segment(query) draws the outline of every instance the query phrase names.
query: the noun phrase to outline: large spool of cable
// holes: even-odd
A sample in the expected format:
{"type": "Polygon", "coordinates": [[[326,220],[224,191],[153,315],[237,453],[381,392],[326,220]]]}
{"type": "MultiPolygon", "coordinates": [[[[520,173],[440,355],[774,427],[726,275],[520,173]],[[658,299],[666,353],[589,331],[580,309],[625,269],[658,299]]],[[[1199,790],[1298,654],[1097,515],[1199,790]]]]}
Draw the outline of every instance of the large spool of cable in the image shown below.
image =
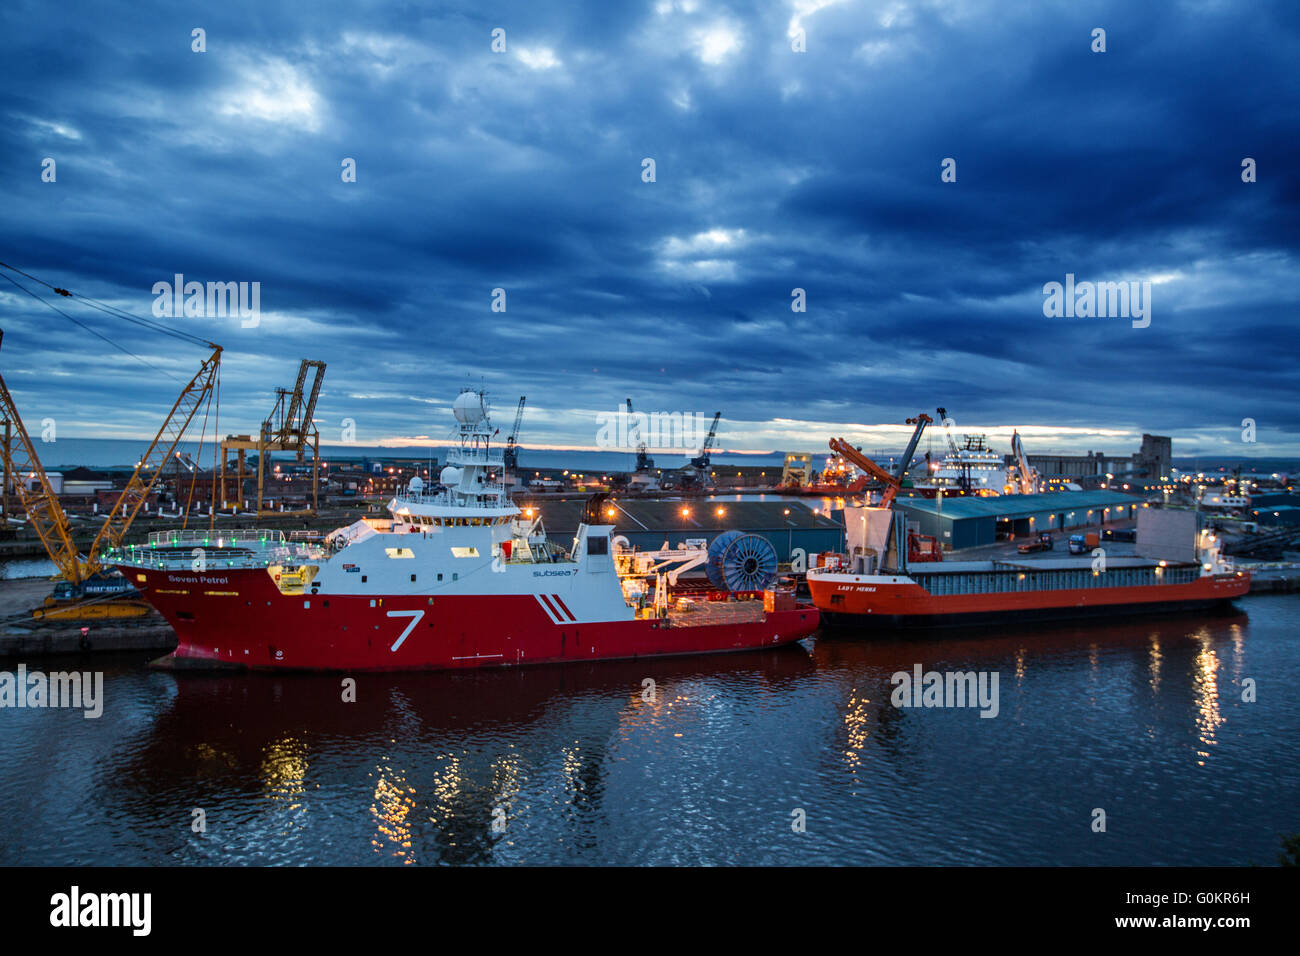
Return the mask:
{"type": "Polygon", "coordinates": [[[747,591],[764,590],[776,581],[778,565],[776,551],[769,541],[761,536],[732,530],[721,534],[712,541],[708,549],[707,576],[715,588],[733,591],[747,591]]]}

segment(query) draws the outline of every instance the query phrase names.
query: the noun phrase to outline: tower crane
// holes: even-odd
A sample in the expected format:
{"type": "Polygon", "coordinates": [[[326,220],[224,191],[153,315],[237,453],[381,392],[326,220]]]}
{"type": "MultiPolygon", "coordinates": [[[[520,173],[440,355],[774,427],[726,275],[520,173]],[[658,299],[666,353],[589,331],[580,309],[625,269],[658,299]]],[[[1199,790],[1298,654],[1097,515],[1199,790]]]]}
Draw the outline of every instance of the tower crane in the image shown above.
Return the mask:
{"type": "Polygon", "coordinates": [[[508,474],[512,473],[517,466],[518,450],[518,438],[525,406],[526,396],[521,396],[518,404],[516,416],[512,431],[507,439],[503,453],[504,471],[508,474]]]}

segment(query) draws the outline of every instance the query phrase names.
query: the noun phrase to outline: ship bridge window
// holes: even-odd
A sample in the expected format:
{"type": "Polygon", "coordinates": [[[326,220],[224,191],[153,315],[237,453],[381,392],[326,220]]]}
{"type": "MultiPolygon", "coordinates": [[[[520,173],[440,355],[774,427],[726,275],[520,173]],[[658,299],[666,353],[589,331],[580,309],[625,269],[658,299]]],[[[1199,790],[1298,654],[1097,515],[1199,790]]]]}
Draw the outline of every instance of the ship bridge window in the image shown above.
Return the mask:
{"type": "Polygon", "coordinates": [[[479,550],[475,547],[451,547],[450,549],[453,556],[457,558],[475,558],[479,557],[479,550]]]}
{"type": "Polygon", "coordinates": [[[587,553],[590,555],[608,555],[609,538],[602,536],[598,537],[589,537],[587,541],[587,553]]]}

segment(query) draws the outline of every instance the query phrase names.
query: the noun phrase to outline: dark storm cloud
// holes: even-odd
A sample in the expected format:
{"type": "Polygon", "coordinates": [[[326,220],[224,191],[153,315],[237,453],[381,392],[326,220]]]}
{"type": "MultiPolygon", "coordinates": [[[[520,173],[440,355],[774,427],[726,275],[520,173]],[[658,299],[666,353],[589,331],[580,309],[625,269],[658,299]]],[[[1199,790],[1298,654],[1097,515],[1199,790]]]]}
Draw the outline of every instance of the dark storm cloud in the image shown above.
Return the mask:
{"type": "MultiPolygon", "coordinates": [[[[1239,420],[1255,417],[1269,453],[1296,453],[1295,305],[1300,18],[1292,4],[1062,3],[1028,6],[935,0],[744,5],[670,0],[659,3],[538,6],[228,3],[197,13],[158,3],[54,12],[42,4],[9,5],[0,16],[3,83],[1,258],[70,287],[148,316],[157,280],[260,281],[263,322],[251,330],[230,319],[165,320],[224,346],[222,429],[252,429],[303,355],[330,363],[319,412],[324,436],[350,416],[362,441],[446,432],[444,402],[462,383],[483,381],[503,405],[528,392],[533,442],[592,445],[595,413],[631,397],[641,409],[724,411],[730,447],[821,448],[828,429],[895,421],[941,404],[970,426],[1039,426],[1050,446],[1128,448],[1069,429],[1211,435],[1194,450],[1241,453],[1239,420]],[[1126,319],[1045,319],[1042,286],[1069,273],[1081,280],[1155,280],[1152,326],[1134,330],[1126,319]],[[807,30],[808,53],[790,51],[792,17],[807,30]],[[1242,157],[1258,160],[1259,182],[1241,183],[1242,157]],[[40,182],[43,157],[58,160],[58,183],[40,182]],[[942,158],[957,159],[957,183],[939,182],[942,158]],[[1090,30],[1107,29],[1107,53],[1090,52],[1090,30]],[[207,53],[190,52],[191,28],[207,30],[207,53]],[[340,182],[342,158],[357,159],[358,182],[340,182]],[[507,30],[507,53],[489,50],[493,28],[507,30]],[[793,288],[807,290],[808,312],[790,311],[793,288]],[[657,182],[641,182],[642,157],[656,159],[657,182]],[[508,312],[488,310],[496,287],[507,290],[508,312]]],[[[59,303],[165,372],[146,368],[3,284],[5,374],[28,418],[54,413],[80,434],[148,434],[204,352],[59,303]]]]}

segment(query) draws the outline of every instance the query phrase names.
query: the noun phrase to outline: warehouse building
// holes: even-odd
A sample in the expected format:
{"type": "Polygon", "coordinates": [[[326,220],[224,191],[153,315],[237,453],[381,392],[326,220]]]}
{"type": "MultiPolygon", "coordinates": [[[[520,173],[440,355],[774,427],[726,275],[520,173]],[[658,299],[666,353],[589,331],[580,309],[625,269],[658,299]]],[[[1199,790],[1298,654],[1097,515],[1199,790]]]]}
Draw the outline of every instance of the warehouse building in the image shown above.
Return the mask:
{"type": "Polygon", "coordinates": [[[895,505],[921,533],[935,536],[948,551],[990,544],[999,540],[1032,536],[1039,532],[1093,526],[1134,519],[1137,511],[1146,506],[1140,498],[1114,491],[1099,490],[988,497],[896,498],[895,505]]]}

